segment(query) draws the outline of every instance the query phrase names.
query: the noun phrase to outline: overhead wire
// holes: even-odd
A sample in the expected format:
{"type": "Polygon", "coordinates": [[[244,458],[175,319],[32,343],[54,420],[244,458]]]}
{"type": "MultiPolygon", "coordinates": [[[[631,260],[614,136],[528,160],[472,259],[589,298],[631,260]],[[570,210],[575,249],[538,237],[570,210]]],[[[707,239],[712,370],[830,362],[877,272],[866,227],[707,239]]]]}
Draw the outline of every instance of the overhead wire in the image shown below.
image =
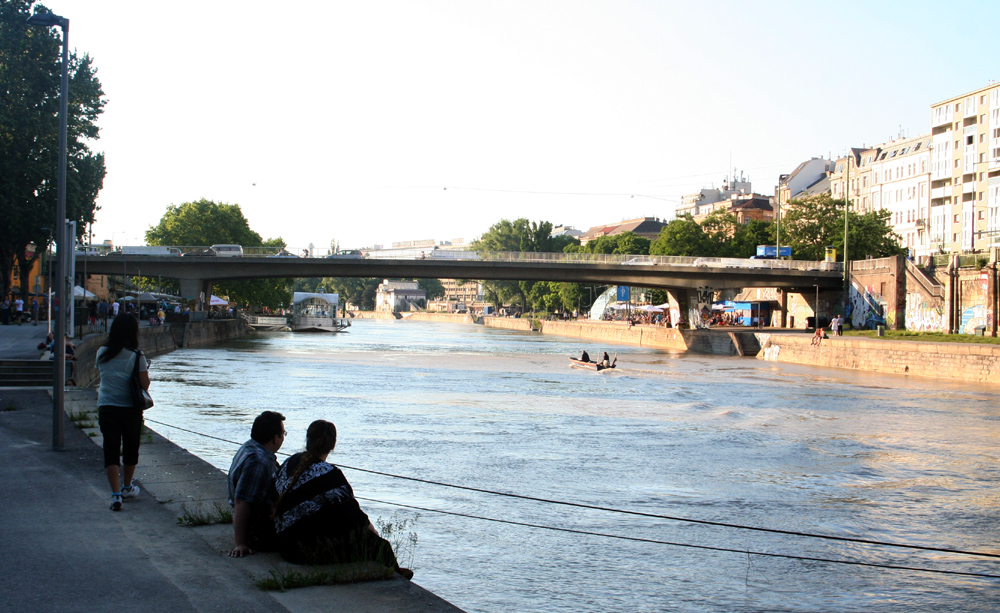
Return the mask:
{"type": "MultiPolygon", "coordinates": [[[[745,525],[613,508],[583,503],[556,500],[498,491],[401,475],[346,465],[338,463],[338,467],[376,475],[462,490],[549,504],[649,518],[711,526],[817,539],[931,552],[1000,559],[1000,553],[979,552],[949,548],[910,544],[834,535],[822,534],[745,525]]],[[[146,421],[215,440],[239,446],[238,442],[159,421],[147,418],[146,421]]],[[[458,514],[453,512],[429,509],[421,509],[446,514],[458,514]]],[[[490,521],[507,521],[487,518],[478,518],[490,521]]],[[[385,503],[401,506],[407,506],[397,503],[385,503]]],[[[287,457],[292,454],[280,453],[287,457]]],[[[747,552],[738,550],[725,550],[730,551],[747,552]]],[[[776,555],[762,553],[759,555],[776,555]]]]}
{"type": "Polygon", "coordinates": [[[939,574],[956,575],[981,578],[1000,579],[1000,575],[962,571],[935,569],[850,560],[843,560],[767,552],[674,542],[640,537],[635,537],[544,525],[475,515],[386,501],[365,497],[355,496],[360,500],[411,509],[512,525],[563,532],[581,535],[602,537],[637,542],[730,553],[734,553],[795,560],[858,566],[939,574]]]}

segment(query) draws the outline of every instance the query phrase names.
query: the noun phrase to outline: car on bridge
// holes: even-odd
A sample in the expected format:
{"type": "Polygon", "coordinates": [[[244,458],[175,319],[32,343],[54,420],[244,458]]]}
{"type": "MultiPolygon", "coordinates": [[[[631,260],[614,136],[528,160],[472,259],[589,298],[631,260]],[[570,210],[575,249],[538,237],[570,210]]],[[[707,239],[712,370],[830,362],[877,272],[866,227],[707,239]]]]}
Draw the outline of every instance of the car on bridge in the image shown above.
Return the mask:
{"type": "Polygon", "coordinates": [[[217,257],[217,253],[210,248],[206,248],[187,252],[183,253],[182,256],[187,257],[217,257]]]}
{"type": "Polygon", "coordinates": [[[266,256],[266,258],[294,258],[298,259],[300,257],[287,251],[283,250],[275,254],[266,256]]]}
{"type": "Polygon", "coordinates": [[[326,256],[327,259],[364,259],[364,254],[359,250],[342,250],[332,254],[326,256]]]}

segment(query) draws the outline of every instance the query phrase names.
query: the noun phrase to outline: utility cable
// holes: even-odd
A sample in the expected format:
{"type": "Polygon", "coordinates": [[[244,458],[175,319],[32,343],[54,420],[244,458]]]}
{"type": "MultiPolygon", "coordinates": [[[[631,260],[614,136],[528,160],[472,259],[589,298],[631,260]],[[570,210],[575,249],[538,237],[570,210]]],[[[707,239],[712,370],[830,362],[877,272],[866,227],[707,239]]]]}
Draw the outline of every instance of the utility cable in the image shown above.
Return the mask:
{"type": "MultiPolygon", "coordinates": [[[[453,484],[356,467],[337,463],[338,467],[382,476],[474,492],[550,504],[643,517],[711,526],[785,535],[870,545],[884,546],[905,549],[1000,559],[1000,553],[991,553],[882,541],[853,537],[811,533],[729,523],[613,508],[574,502],[556,500],[453,484]]],[[[241,443],[146,418],[146,421],[238,446],[241,443]]],[[[286,457],[291,454],[280,453],[286,457]]]]}
{"type": "Polygon", "coordinates": [[[981,573],[912,567],[878,563],[773,553],[675,542],[588,531],[508,520],[429,508],[356,496],[360,500],[416,510],[513,525],[590,536],[594,536],[645,543],[656,544],[721,552],[735,553],[787,559],[888,569],[995,579],[1000,579],[1000,575],[981,573]]]}

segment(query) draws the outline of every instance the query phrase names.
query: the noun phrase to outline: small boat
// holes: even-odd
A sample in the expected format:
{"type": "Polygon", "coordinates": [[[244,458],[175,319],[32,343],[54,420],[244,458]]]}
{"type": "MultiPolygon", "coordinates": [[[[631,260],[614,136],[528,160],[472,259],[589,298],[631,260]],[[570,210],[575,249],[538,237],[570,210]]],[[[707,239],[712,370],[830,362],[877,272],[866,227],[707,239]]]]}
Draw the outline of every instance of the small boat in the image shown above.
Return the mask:
{"type": "Polygon", "coordinates": [[[614,369],[616,366],[617,357],[608,367],[602,362],[583,361],[577,358],[570,357],[571,366],[599,371],[607,369],[614,369]]]}
{"type": "Polygon", "coordinates": [[[291,331],[296,332],[340,332],[350,326],[350,321],[335,317],[340,299],[338,294],[303,292],[293,292],[293,312],[291,320],[291,331]]]}

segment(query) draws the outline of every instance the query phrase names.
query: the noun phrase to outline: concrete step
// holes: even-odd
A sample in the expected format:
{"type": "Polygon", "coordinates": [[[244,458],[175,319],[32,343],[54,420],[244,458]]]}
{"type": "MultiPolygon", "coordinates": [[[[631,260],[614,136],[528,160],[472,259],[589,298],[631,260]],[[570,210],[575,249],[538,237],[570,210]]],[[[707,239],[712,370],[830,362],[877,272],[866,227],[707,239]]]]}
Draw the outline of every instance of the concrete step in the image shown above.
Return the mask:
{"type": "Polygon", "coordinates": [[[13,387],[28,386],[51,385],[54,377],[53,364],[50,360],[0,360],[0,387],[13,387]]]}

